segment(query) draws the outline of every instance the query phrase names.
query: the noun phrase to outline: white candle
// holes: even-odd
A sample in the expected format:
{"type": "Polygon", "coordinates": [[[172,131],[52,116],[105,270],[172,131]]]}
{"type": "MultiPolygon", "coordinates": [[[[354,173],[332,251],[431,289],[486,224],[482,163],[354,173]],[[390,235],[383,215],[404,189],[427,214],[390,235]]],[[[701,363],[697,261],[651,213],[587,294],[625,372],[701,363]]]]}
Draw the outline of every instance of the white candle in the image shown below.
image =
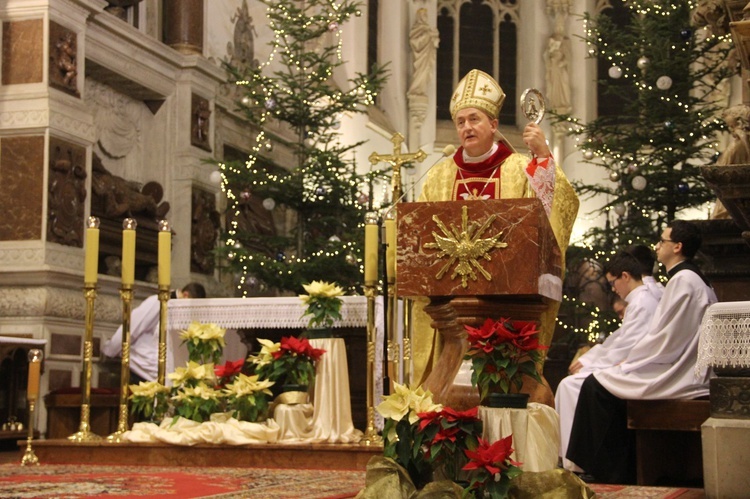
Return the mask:
{"type": "Polygon", "coordinates": [[[84,284],[96,284],[98,276],[99,232],[99,219],[96,217],[89,217],[88,226],[86,230],[84,277],[84,284]]]}

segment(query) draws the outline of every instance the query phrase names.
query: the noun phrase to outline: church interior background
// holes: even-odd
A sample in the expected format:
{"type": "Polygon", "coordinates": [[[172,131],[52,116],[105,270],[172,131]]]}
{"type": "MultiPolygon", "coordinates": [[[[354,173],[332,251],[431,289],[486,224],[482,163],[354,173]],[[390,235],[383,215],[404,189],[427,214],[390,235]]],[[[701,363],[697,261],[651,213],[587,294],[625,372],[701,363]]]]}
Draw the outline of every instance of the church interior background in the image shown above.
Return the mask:
{"type": "MultiPolygon", "coordinates": [[[[265,6],[257,0],[4,0],[0,6],[2,57],[0,65],[0,309],[0,336],[44,340],[45,361],[40,390],[41,395],[80,385],[85,303],[82,293],[85,221],[91,214],[101,218],[101,239],[98,296],[95,310],[93,388],[117,386],[117,367],[100,361],[99,344],[111,336],[121,321],[119,250],[121,221],[129,212],[138,220],[135,296],[137,302],[156,292],[157,219],[168,218],[173,230],[172,275],[173,288],[195,280],[204,284],[212,297],[234,297],[237,282],[212,255],[225,222],[226,199],[216,176],[218,161],[246,156],[254,146],[256,133],[235,110],[236,91],[229,83],[221,62],[247,66],[268,60],[272,35],[265,19],[265,6]]],[[[335,86],[374,62],[389,63],[389,77],[375,104],[363,114],[342,117],[341,142],[365,141],[353,154],[361,170],[368,170],[370,153],[393,150],[392,135],[403,134],[405,151],[424,150],[428,155],[405,179],[405,186],[418,193],[421,174],[441,157],[444,146],[456,143],[454,126],[445,112],[451,91],[466,71],[477,66],[494,75],[508,95],[500,120],[500,130],[520,152],[526,152],[520,134],[525,121],[517,100],[525,88],[536,87],[547,96],[549,108],[562,113],[572,110],[585,120],[597,115],[596,66],[576,38],[582,30],[579,14],[604,10],[610,2],[595,0],[371,0],[363,2],[360,15],[341,28],[343,65],[332,79],[335,86]],[[487,12],[498,24],[497,36],[483,32],[487,12]]],[[[573,141],[547,119],[542,123],[552,150],[569,179],[591,183],[604,182],[603,174],[585,164],[573,141]]],[[[583,199],[571,241],[575,243],[590,226],[607,222],[591,212],[604,201],[583,199]]],[[[23,397],[9,394],[24,389],[24,376],[2,376],[4,403],[24,407],[23,397]]],[[[289,149],[273,143],[263,155],[268,162],[281,168],[294,162],[289,149]]],[[[739,76],[724,90],[727,106],[744,99],[739,76]]],[[[739,286],[726,286],[724,300],[748,299],[739,286]]],[[[40,403],[37,428],[43,434],[49,429],[46,408],[40,403]]],[[[249,221],[258,225],[287,223],[276,214],[249,221]]],[[[24,359],[3,359],[3,373],[18,370],[24,359]]],[[[387,201],[387,184],[375,186],[374,197],[387,201]]],[[[706,219],[706,212],[687,214],[687,218],[706,219]]]]}

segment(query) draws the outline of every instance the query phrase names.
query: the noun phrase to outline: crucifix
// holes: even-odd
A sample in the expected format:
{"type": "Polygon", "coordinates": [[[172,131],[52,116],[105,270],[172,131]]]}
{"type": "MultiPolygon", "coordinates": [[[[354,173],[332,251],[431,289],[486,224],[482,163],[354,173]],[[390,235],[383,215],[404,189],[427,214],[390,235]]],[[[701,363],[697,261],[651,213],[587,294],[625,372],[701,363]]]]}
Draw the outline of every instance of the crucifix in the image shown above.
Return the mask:
{"type": "Polygon", "coordinates": [[[428,155],[420,149],[415,153],[401,153],[401,147],[404,141],[404,137],[400,133],[396,133],[392,136],[391,140],[394,145],[392,154],[380,154],[373,152],[368,159],[373,166],[382,161],[388,163],[393,166],[392,185],[392,199],[395,204],[402,195],[401,172],[401,166],[405,163],[413,161],[420,162],[424,160],[428,155]]]}

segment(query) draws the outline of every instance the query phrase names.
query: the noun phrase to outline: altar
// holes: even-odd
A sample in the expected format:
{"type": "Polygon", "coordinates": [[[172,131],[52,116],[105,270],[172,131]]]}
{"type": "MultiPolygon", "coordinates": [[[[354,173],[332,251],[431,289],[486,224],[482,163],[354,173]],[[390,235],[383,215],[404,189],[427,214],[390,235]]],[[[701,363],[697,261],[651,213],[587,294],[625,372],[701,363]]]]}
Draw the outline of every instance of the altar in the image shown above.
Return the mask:
{"type": "MultiPolygon", "coordinates": [[[[308,318],[304,317],[305,307],[300,297],[233,298],[183,299],[169,300],[168,305],[168,339],[172,347],[171,358],[174,366],[184,365],[188,357],[187,350],[179,338],[180,332],[193,322],[212,323],[227,329],[226,346],[222,361],[246,358],[258,337],[278,342],[282,336],[298,335],[306,329],[308,318]]],[[[366,371],[361,367],[367,364],[367,302],[365,296],[342,296],[341,319],[336,321],[332,330],[332,338],[310,340],[315,347],[328,350],[318,368],[318,382],[312,396],[315,403],[313,418],[321,420],[335,413],[337,419],[349,418],[357,428],[365,429],[367,414],[366,385],[366,371]],[[326,390],[324,384],[330,384],[326,390]]],[[[377,329],[382,340],[382,324],[381,299],[376,304],[377,329]]],[[[382,358],[383,340],[376,342],[376,358],[382,358]]],[[[382,379],[382,362],[376,362],[378,375],[375,380],[382,379]]],[[[382,383],[376,382],[376,395],[382,394],[382,383]]]]}

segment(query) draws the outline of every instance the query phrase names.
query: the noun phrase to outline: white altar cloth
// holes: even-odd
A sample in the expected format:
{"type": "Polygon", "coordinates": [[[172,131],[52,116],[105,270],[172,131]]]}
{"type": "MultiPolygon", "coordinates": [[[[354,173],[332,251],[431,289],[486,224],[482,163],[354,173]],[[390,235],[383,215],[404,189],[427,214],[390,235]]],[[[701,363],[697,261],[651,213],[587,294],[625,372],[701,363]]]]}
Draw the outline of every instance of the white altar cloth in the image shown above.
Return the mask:
{"type": "MultiPolygon", "coordinates": [[[[299,297],[263,297],[259,298],[218,298],[179,300],[168,300],[168,329],[185,329],[194,321],[205,323],[213,323],[227,329],[250,328],[306,328],[309,318],[302,318],[306,307],[299,297]]],[[[342,296],[341,319],[333,327],[365,327],[367,322],[367,304],[365,296],[342,296]]]]}
{"type": "Polygon", "coordinates": [[[559,432],[559,417],[556,411],[545,404],[529,403],[526,409],[491,408],[483,406],[479,407],[479,417],[483,422],[483,438],[489,442],[494,442],[512,434],[513,438],[512,446],[514,450],[511,458],[524,464],[520,467],[525,471],[538,472],[552,470],[557,467],[560,441],[559,432]]]}

